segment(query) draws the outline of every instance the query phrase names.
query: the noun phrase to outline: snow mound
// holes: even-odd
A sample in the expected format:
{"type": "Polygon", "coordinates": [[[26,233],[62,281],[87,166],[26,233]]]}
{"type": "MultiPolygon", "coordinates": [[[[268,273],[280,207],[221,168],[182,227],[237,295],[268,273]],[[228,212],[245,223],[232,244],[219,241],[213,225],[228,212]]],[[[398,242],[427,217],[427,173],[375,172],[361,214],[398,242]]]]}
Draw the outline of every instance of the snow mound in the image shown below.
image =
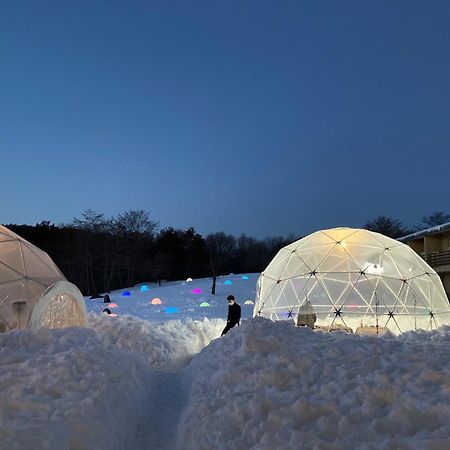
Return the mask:
{"type": "Polygon", "coordinates": [[[61,330],[40,329],[0,334],[0,448],[27,450],[44,449],[57,450],[112,449],[139,448],[134,445],[138,430],[153,424],[142,424],[142,419],[146,417],[155,406],[151,402],[160,388],[161,370],[173,370],[189,361],[192,356],[220,334],[225,324],[223,320],[176,320],[160,324],[155,324],[130,316],[112,317],[90,313],[89,324],[92,328],[72,328],[61,330]]]}
{"type": "Polygon", "coordinates": [[[126,448],[130,438],[134,434],[138,424],[136,410],[143,407],[145,385],[149,372],[144,360],[139,356],[106,343],[92,330],[80,328],[71,328],[62,330],[41,329],[0,334],[0,447],[6,449],[55,449],[101,449],[126,448]]]}
{"type": "Polygon", "coordinates": [[[223,319],[183,320],[174,320],[162,323],[154,323],[131,316],[120,316],[112,318],[108,316],[90,313],[90,324],[93,326],[106,342],[127,350],[141,354],[153,368],[175,369],[186,363],[189,358],[196,354],[213,339],[219,337],[226,323],[223,319]]]}
{"type": "Polygon", "coordinates": [[[411,332],[395,337],[389,334],[381,337],[353,335],[342,332],[326,333],[295,327],[291,321],[273,322],[262,317],[245,321],[222,338],[214,341],[193,358],[185,374],[191,382],[190,400],[182,418],[179,430],[179,447],[187,450],[203,448],[227,449],[373,448],[450,448],[450,327],[443,327],[433,332],[411,332]]]}

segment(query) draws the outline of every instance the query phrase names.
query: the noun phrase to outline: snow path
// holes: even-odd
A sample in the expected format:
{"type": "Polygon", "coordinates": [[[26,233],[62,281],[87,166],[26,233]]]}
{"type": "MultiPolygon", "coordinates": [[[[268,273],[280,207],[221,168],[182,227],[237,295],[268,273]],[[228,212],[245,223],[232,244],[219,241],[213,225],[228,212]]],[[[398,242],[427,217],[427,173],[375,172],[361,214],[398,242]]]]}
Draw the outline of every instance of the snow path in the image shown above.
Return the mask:
{"type": "Polygon", "coordinates": [[[177,372],[162,370],[155,371],[152,387],[148,400],[149,404],[149,411],[145,416],[138,429],[137,436],[137,440],[135,448],[141,450],[175,450],[177,438],[177,427],[182,413],[187,403],[188,393],[183,384],[182,368],[177,372]]]}

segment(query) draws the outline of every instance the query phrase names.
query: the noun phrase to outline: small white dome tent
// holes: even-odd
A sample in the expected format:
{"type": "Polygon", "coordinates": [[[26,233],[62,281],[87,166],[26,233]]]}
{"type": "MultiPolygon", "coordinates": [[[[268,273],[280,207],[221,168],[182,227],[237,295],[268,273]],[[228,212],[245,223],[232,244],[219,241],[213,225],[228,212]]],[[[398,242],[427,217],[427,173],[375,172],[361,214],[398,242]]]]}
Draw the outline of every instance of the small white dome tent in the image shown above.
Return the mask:
{"type": "MultiPolygon", "coordinates": [[[[63,281],[69,284],[64,276],[52,260],[49,255],[0,224],[0,332],[16,329],[26,329],[30,324],[30,318],[41,296],[48,287],[59,281],[63,281]]],[[[39,323],[38,316],[34,313],[34,323],[39,323]]],[[[42,307],[42,311],[48,310],[42,307]]],[[[67,326],[71,326],[70,320],[67,326]]],[[[79,325],[85,322],[84,320],[79,325]]]]}
{"type": "Polygon", "coordinates": [[[41,327],[54,328],[63,328],[73,326],[86,326],[87,322],[87,314],[86,305],[84,300],[82,294],[75,285],[67,281],[58,281],[46,289],[39,299],[32,312],[29,324],[30,328],[37,328],[41,327]]]}
{"type": "Polygon", "coordinates": [[[363,229],[337,228],[316,232],[281,249],[262,273],[258,280],[254,316],[259,315],[276,320],[289,319],[297,321],[300,307],[307,302],[311,304],[315,314],[315,326],[326,330],[339,329],[358,331],[380,332],[385,328],[397,334],[406,330],[433,329],[441,325],[450,323],[450,306],[439,276],[407,245],[383,235],[363,229]]]}

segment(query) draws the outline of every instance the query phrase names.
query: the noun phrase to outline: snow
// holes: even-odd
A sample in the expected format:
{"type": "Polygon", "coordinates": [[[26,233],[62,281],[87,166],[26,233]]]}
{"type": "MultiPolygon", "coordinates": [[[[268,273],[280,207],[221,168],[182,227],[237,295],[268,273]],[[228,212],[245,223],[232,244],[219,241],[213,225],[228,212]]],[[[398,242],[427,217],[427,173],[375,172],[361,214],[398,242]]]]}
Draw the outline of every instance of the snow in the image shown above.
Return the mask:
{"type": "Polygon", "coordinates": [[[398,241],[404,242],[416,239],[417,238],[428,235],[444,231],[450,229],[450,222],[446,223],[442,224],[431,227],[427,229],[421,230],[402,237],[397,239],[400,240],[398,241]]]}
{"type": "Polygon", "coordinates": [[[0,334],[0,449],[135,449],[259,449],[340,448],[383,449],[388,448],[450,449],[450,326],[430,332],[410,332],[399,335],[366,336],[337,332],[329,333],[296,327],[291,321],[273,322],[263,318],[247,320],[220,338],[227,310],[226,296],[233,293],[241,305],[244,319],[252,318],[253,305],[244,305],[245,300],[254,300],[257,274],[248,274],[248,281],[236,274],[220,278],[216,297],[209,294],[211,279],[163,283],[162,287],[147,282],[148,291],[130,287],[110,294],[117,317],[102,314],[102,299],[86,300],[89,313],[89,328],[25,331],[0,334]],[[177,307],[179,313],[167,314],[164,309],[177,307]],[[151,299],[162,299],[162,305],[151,305],[151,299]],[[202,294],[191,294],[194,288],[202,289],[202,294]],[[201,302],[208,302],[212,307],[200,307],[201,302]],[[130,291],[130,297],[121,296],[124,291],[130,291]]]}

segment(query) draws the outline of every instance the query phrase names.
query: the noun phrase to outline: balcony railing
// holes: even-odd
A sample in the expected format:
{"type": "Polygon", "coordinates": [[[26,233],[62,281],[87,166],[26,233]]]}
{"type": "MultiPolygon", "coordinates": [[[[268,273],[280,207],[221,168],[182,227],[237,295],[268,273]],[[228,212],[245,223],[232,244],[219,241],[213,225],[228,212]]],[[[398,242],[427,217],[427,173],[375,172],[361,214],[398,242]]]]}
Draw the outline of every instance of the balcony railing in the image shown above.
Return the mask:
{"type": "Polygon", "coordinates": [[[436,267],[450,265],[450,250],[445,251],[429,253],[429,254],[423,256],[423,257],[428,264],[432,267],[436,267]]]}

